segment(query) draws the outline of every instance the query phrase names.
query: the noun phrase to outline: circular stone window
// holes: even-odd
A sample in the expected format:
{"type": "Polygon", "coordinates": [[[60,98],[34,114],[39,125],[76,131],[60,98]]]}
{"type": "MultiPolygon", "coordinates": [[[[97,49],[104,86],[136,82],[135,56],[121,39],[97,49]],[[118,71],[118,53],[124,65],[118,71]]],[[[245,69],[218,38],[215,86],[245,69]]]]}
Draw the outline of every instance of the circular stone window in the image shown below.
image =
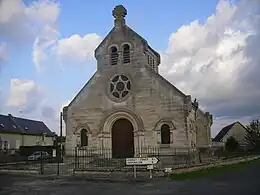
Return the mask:
{"type": "Polygon", "coordinates": [[[129,78],[124,75],[115,75],[110,81],[109,88],[109,92],[112,97],[118,99],[116,100],[121,100],[125,98],[128,94],[130,94],[131,87],[131,83],[129,79],[129,78]]]}

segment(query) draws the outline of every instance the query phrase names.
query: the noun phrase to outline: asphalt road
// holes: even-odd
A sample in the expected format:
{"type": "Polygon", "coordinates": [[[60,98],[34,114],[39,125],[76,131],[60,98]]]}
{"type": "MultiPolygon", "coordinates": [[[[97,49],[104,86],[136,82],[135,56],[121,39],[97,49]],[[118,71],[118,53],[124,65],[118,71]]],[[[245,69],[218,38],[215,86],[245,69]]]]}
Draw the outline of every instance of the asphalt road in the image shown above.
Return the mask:
{"type": "Polygon", "coordinates": [[[90,195],[94,194],[115,195],[157,195],[205,195],[226,195],[230,194],[237,195],[260,195],[260,167],[252,167],[245,170],[222,174],[210,179],[204,179],[184,181],[172,181],[160,180],[141,183],[122,183],[94,182],[72,179],[56,179],[38,178],[4,175],[0,175],[0,195],[17,195],[24,194],[28,195],[32,194],[39,195],[81,195],[85,194],[90,195]]]}

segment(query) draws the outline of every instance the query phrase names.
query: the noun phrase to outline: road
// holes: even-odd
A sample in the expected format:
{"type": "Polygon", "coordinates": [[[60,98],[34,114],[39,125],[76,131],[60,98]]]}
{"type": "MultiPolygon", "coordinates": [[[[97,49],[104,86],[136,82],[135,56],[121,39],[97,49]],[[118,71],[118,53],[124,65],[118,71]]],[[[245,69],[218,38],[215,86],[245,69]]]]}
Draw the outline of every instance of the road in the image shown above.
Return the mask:
{"type": "Polygon", "coordinates": [[[32,194],[43,195],[71,195],[75,194],[80,195],[86,194],[91,195],[97,194],[114,195],[114,194],[121,195],[168,195],[172,194],[179,195],[200,195],[204,194],[217,195],[226,195],[230,194],[239,195],[260,195],[260,167],[252,167],[245,170],[241,170],[234,172],[221,174],[211,179],[204,179],[184,181],[170,181],[160,180],[143,183],[122,183],[94,182],[72,179],[50,179],[38,178],[4,175],[0,175],[0,195],[19,195],[24,194],[28,195],[32,194]]]}

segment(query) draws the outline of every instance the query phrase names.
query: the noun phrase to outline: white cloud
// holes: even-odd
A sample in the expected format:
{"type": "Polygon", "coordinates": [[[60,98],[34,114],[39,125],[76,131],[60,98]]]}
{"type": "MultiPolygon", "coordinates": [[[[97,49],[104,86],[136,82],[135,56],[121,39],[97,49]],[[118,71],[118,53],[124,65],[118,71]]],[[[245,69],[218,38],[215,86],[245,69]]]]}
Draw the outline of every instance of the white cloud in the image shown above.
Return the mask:
{"type": "Polygon", "coordinates": [[[20,45],[28,44],[29,45],[33,44],[32,59],[35,65],[36,69],[40,72],[44,70],[49,60],[57,59],[59,62],[63,63],[69,60],[76,63],[81,63],[87,60],[92,60],[94,56],[94,49],[101,41],[101,37],[93,32],[82,37],[76,34],[66,38],[62,38],[60,35],[56,25],[58,17],[60,13],[60,5],[58,1],[52,0],[45,0],[33,1],[27,5],[21,0],[3,0],[0,4],[0,38],[9,44],[11,44],[16,47],[20,45]]]}
{"type": "Polygon", "coordinates": [[[72,100],[68,100],[64,102],[63,102],[60,107],[60,112],[63,112],[63,108],[66,106],[68,106],[71,101],[72,100]]]}
{"type": "Polygon", "coordinates": [[[0,4],[0,37],[11,43],[15,44],[22,43],[31,43],[35,38],[42,30],[43,27],[47,24],[54,24],[56,21],[59,14],[59,5],[56,1],[46,0],[34,1],[28,5],[26,5],[20,0],[3,0],[0,4]]]}
{"type": "Polygon", "coordinates": [[[44,51],[46,48],[48,43],[42,43],[45,41],[50,42],[50,36],[53,36],[53,32],[56,28],[56,22],[59,15],[60,10],[60,6],[58,1],[50,0],[45,0],[33,1],[26,5],[22,0],[2,0],[0,3],[0,39],[4,40],[8,44],[10,44],[14,47],[24,46],[26,45],[30,46],[34,42],[33,60],[36,66],[37,70],[40,70],[40,62],[46,58],[44,51]]]}
{"type": "Polygon", "coordinates": [[[49,25],[46,25],[41,33],[35,40],[33,46],[33,51],[32,55],[33,61],[38,71],[40,72],[46,68],[46,67],[45,63],[48,61],[50,53],[49,54],[49,49],[51,52],[53,45],[55,45],[58,40],[58,38],[60,35],[58,31],[56,29],[49,25]]]}
{"type": "Polygon", "coordinates": [[[31,119],[36,120],[41,120],[45,122],[52,131],[58,132],[59,119],[57,116],[57,109],[51,105],[47,98],[47,96],[43,88],[36,83],[32,80],[22,79],[11,79],[10,84],[10,93],[8,98],[6,98],[6,106],[8,107],[3,107],[4,103],[4,97],[0,89],[0,112],[8,110],[8,113],[12,113],[14,116],[31,119]]]}
{"type": "Polygon", "coordinates": [[[161,52],[162,58],[162,64],[160,68],[160,73],[168,79],[172,83],[188,94],[190,94],[194,97],[214,115],[218,117],[223,116],[241,117],[260,114],[260,106],[259,102],[260,96],[260,80],[257,79],[260,73],[260,59],[259,55],[260,35],[260,1],[254,0],[251,1],[243,0],[233,4],[229,1],[221,0],[216,9],[216,13],[211,15],[203,24],[196,20],[187,25],[181,26],[176,32],[171,34],[169,38],[168,48],[163,52],[161,52]]]}
{"type": "Polygon", "coordinates": [[[28,112],[28,113],[32,112],[36,110],[43,100],[43,97],[41,89],[33,80],[29,80],[11,79],[10,84],[10,95],[7,102],[7,106],[16,108],[23,112],[24,113],[28,112]]]}
{"type": "Polygon", "coordinates": [[[7,61],[8,57],[7,47],[5,43],[1,43],[0,41],[0,71],[1,73],[1,69],[4,63],[7,61]]]}
{"type": "Polygon", "coordinates": [[[98,35],[95,33],[91,33],[93,34],[86,34],[85,36],[81,37],[77,34],[70,36],[72,37],[61,39],[57,44],[57,49],[56,47],[57,57],[60,60],[65,60],[67,59],[72,60],[78,62],[85,62],[83,61],[94,59],[94,51],[95,49],[99,44],[102,40],[102,38],[98,35]]]}
{"type": "Polygon", "coordinates": [[[30,4],[25,10],[26,15],[37,22],[43,22],[41,21],[55,23],[60,13],[59,5],[58,1],[44,0],[40,0],[42,1],[35,1],[30,4]]]}
{"type": "Polygon", "coordinates": [[[76,34],[68,38],[60,38],[59,32],[54,28],[47,26],[43,34],[36,39],[34,43],[33,60],[38,70],[41,70],[45,62],[50,59],[55,59],[62,64],[70,62],[77,63],[83,63],[89,60],[94,60],[94,50],[102,40],[100,36],[95,33],[86,34],[85,36],[81,37],[80,35],[76,34]]]}
{"type": "Polygon", "coordinates": [[[2,111],[4,103],[3,96],[3,91],[0,87],[0,114],[2,111]]]}

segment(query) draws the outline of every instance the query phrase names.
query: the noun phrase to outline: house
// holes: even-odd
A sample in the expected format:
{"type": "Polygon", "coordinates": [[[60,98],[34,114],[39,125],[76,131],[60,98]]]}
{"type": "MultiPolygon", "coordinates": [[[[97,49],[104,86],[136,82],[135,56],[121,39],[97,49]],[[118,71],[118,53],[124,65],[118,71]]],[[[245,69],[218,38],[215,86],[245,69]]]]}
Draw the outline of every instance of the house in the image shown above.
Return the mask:
{"type": "Polygon", "coordinates": [[[159,66],[161,62],[160,54],[151,47],[145,39],[126,24],[125,16],[127,15],[127,10],[121,5],[117,5],[113,11],[114,25],[109,33],[95,50],[95,57],[97,61],[97,70],[86,84],[69,104],[69,105],[63,108],[63,117],[66,127],[66,142],[65,146],[67,155],[72,155],[76,147],[82,150],[90,148],[95,149],[105,149],[114,158],[120,158],[133,157],[141,152],[141,148],[153,147],[157,147],[166,152],[172,152],[173,147],[179,151],[198,150],[207,150],[211,145],[210,135],[212,122],[212,116],[209,112],[205,112],[201,110],[197,101],[192,101],[191,95],[185,94],[159,74],[159,66]]]}
{"type": "Polygon", "coordinates": [[[0,149],[19,149],[21,145],[22,146],[46,145],[53,145],[53,139],[55,135],[42,121],[39,121],[22,118],[15,117],[10,114],[6,115],[0,115],[0,149]]]}
{"type": "Polygon", "coordinates": [[[213,142],[213,146],[224,146],[228,138],[232,136],[237,140],[240,146],[241,146],[245,145],[245,141],[246,127],[238,121],[235,122],[222,128],[212,141],[213,142]]]}

